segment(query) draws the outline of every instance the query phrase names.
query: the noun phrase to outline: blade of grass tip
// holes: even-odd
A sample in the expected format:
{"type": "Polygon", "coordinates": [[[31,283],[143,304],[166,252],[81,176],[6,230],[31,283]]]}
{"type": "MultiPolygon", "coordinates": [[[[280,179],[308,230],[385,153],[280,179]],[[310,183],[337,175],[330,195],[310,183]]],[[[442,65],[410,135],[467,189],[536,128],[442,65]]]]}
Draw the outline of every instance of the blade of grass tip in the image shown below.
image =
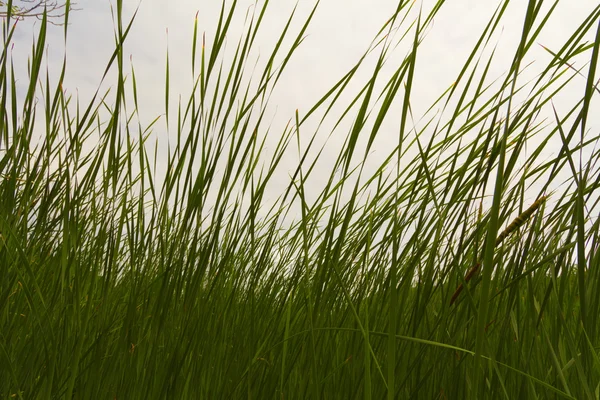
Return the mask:
{"type": "MultiPolygon", "coordinates": [[[[500,4],[499,4],[486,26],[483,33],[479,37],[478,41],[469,55],[453,85],[450,93],[448,97],[448,103],[453,96],[454,91],[458,89],[458,85],[477,53],[481,45],[485,42],[487,43],[495,30],[503,15],[510,1],[511,0],[505,0],[500,4]],[[488,38],[486,41],[485,39],[487,33],[488,38]]],[[[477,98],[476,94],[475,98],[477,98]]]]}
{"type": "Polygon", "coordinates": [[[374,71],[370,79],[367,91],[360,107],[350,134],[348,139],[346,151],[342,154],[345,159],[344,162],[342,175],[346,176],[351,163],[352,158],[359,135],[368,118],[367,111],[377,77],[382,66],[383,54],[378,60],[378,61],[374,71]]]}
{"type": "Polygon", "coordinates": [[[563,64],[567,60],[593,47],[594,44],[585,44],[580,43],[586,34],[597,19],[600,14],[600,6],[597,6],[594,11],[590,12],[584,21],[579,26],[572,35],[565,43],[561,49],[556,54],[551,53],[555,59],[555,61],[549,65],[546,71],[540,75],[540,81],[551,68],[556,65],[558,66],[563,64]],[[567,53],[564,56],[564,62],[562,57],[563,53],[567,53]]]}
{"type": "Polygon", "coordinates": [[[192,57],[191,61],[192,67],[192,78],[194,78],[195,70],[196,53],[197,45],[197,35],[198,21],[198,17],[199,11],[197,11],[195,16],[193,33],[192,48],[192,57]]]}
{"type": "MultiPolygon", "coordinates": [[[[293,9],[289,16],[285,26],[282,31],[278,40],[265,66],[265,68],[261,77],[258,84],[259,87],[266,87],[266,83],[270,80],[271,75],[275,58],[283,42],[286,37],[287,32],[292,22],[296,12],[297,4],[296,4],[293,9]]],[[[266,3],[261,11],[259,19],[259,23],[261,21],[266,8],[266,3]]],[[[258,30],[258,26],[257,26],[253,35],[253,40],[258,30]]]]}
{"type": "MultiPolygon", "coordinates": [[[[558,61],[560,62],[560,65],[565,65],[575,73],[582,77],[586,77],[581,71],[581,69],[577,69],[567,60],[561,57],[550,49],[542,44],[538,44],[541,47],[558,61]]],[[[586,46],[582,46],[578,51],[571,54],[571,57],[593,48],[596,44],[590,44],[586,46]]],[[[600,89],[596,83],[593,88],[600,94],[600,89]]]]}
{"type": "Polygon", "coordinates": [[[117,10],[116,25],[117,31],[115,35],[115,41],[119,50],[116,54],[118,79],[117,77],[117,89],[115,95],[115,99],[114,108],[112,112],[110,123],[106,132],[109,136],[108,159],[107,163],[111,174],[113,194],[116,194],[118,178],[120,171],[119,165],[120,151],[120,147],[118,141],[120,134],[120,126],[123,121],[121,115],[122,111],[121,107],[125,101],[123,65],[123,45],[124,41],[122,25],[122,0],[117,0],[117,10]]]}
{"type": "MultiPolygon", "coordinates": [[[[365,150],[363,159],[365,160],[368,156],[376,136],[395,98],[396,94],[400,88],[406,69],[403,69],[402,73],[396,72],[389,85],[389,89],[385,91],[385,97],[382,103],[373,125],[365,150]]],[[[406,68],[408,68],[407,64],[406,68]]]]}
{"type": "Polygon", "coordinates": [[[36,45],[34,49],[31,61],[30,82],[24,102],[24,118],[23,125],[24,127],[29,126],[34,110],[35,92],[43,57],[46,40],[47,22],[46,13],[44,12],[36,45]]]}
{"type": "Polygon", "coordinates": [[[166,59],[165,76],[165,114],[167,135],[169,131],[169,92],[170,94],[169,87],[170,82],[169,63],[169,57],[168,34],[168,28],[166,29],[167,41],[166,59]]]}
{"type": "Polygon", "coordinates": [[[276,83],[279,79],[291,57],[294,52],[302,42],[304,40],[304,36],[303,36],[311,22],[320,4],[320,0],[317,0],[314,6],[309,15],[306,19],[293,44],[288,52],[279,68],[279,72],[274,81],[276,83]]]}
{"type": "Polygon", "coordinates": [[[206,74],[206,82],[207,84],[210,77],[218,56],[221,52],[221,49],[230,26],[234,12],[237,6],[237,0],[234,0],[230,7],[229,12],[227,18],[224,23],[225,9],[225,2],[222,3],[219,19],[218,25],[216,29],[214,41],[213,46],[208,63],[206,74]]]}
{"type": "Polygon", "coordinates": [[[66,0],[65,4],[64,23],[64,33],[65,43],[67,38],[68,24],[71,7],[71,0],[66,0]]]}
{"type": "MultiPolygon", "coordinates": [[[[13,144],[15,139],[14,135],[18,130],[18,113],[17,109],[18,100],[16,86],[16,81],[14,64],[14,60],[11,58],[11,96],[12,118],[13,140],[13,144]]],[[[6,149],[10,148],[9,147],[8,134],[8,130],[7,128],[6,141],[6,149]]],[[[9,159],[7,156],[6,160],[8,161],[9,159]]],[[[3,122],[5,120],[2,118],[3,122]]]]}
{"type": "Polygon", "coordinates": [[[206,42],[206,35],[207,34],[203,33],[202,38],[201,56],[200,85],[200,105],[202,109],[203,107],[205,98],[207,82],[208,82],[208,78],[206,74],[206,56],[205,52],[206,42]]]}

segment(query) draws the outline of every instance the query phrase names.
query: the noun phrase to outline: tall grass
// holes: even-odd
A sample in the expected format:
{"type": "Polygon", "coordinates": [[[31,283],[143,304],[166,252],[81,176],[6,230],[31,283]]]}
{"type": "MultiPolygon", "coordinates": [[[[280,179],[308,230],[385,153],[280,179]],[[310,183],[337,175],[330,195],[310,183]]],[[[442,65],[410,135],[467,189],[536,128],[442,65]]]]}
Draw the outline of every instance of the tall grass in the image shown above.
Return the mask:
{"type": "Polygon", "coordinates": [[[429,14],[417,13],[415,2],[402,1],[360,60],[309,111],[297,111],[283,131],[268,130],[269,97],[307,32],[316,9],[298,26],[288,22],[268,59],[254,72],[248,61],[269,3],[258,4],[232,56],[223,47],[238,3],[222,8],[216,31],[206,35],[194,25],[191,69],[197,78],[187,100],[173,107],[166,58],[165,115],[146,127],[139,122],[135,71],[125,66],[122,49],[136,17],[125,18],[121,0],[115,6],[115,49],[103,79],[117,71],[110,93],[97,93],[89,104],[80,104],[63,91],[66,67],[55,81],[42,71],[48,20],[43,18],[29,61],[29,88],[24,96],[17,95],[16,66],[9,55],[16,24],[5,19],[0,75],[0,398],[152,399],[156,398],[231,399],[325,399],[598,398],[600,390],[600,292],[597,128],[589,129],[589,117],[598,111],[597,62],[600,43],[600,6],[595,7],[560,48],[547,50],[551,60],[532,81],[523,81],[526,60],[555,7],[531,0],[523,19],[521,38],[504,80],[489,78],[488,70],[495,61],[492,36],[500,29],[508,2],[502,0],[454,82],[424,116],[425,126],[417,129],[411,108],[420,47],[434,16],[445,4],[440,0],[429,14]],[[319,124],[325,121],[352,121],[347,137],[331,170],[320,169],[319,124]],[[391,113],[399,116],[397,145],[375,159],[371,151],[391,113]],[[268,200],[281,159],[297,155],[299,162],[275,200],[268,200]],[[572,109],[556,109],[551,100],[583,78],[586,89],[572,109]],[[160,168],[152,130],[165,122],[169,127],[167,169],[160,168]],[[357,94],[352,92],[359,69],[373,54],[377,61],[357,94]],[[390,57],[398,36],[411,47],[400,63],[390,57]],[[310,193],[316,175],[326,178],[321,193],[310,193]],[[572,59],[585,56],[590,62],[576,71],[572,59]],[[464,276],[479,261],[480,274],[464,276]],[[596,41],[583,40],[590,31],[596,41]],[[463,292],[453,300],[457,286],[463,292]]]}

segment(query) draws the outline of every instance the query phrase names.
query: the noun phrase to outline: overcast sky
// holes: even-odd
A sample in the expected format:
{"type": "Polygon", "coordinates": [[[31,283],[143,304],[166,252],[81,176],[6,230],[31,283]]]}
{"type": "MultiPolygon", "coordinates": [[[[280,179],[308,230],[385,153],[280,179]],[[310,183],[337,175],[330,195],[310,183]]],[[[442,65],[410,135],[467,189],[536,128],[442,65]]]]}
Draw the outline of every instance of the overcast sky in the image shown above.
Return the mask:
{"type": "MultiPolygon", "coordinates": [[[[375,35],[396,9],[397,2],[392,0],[323,0],[308,30],[306,39],[292,60],[272,99],[272,131],[281,131],[297,108],[302,116],[328,89],[352,67],[368,47],[375,35]]],[[[139,10],[125,49],[126,56],[131,58],[135,67],[141,116],[143,125],[164,113],[165,57],[168,43],[170,60],[172,104],[176,104],[178,92],[187,97],[193,81],[190,63],[194,17],[198,12],[198,30],[206,33],[208,47],[212,42],[221,4],[218,0],[180,0],[176,1],[150,0],[135,1],[125,0],[125,19],[130,18],[139,4],[139,10]]],[[[412,97],[413,109],[417,117],[452,83],[498,4],[492,0],[448,0],[435,19],[420,50],[412,97]]],[[[83,105],[89,100],[98,86],[106,64],[114,48],[113,23],[110,6],[114,1],[81,0],[78,4],[80,10],[71,15],[67,48],[67,79],[63,88],[70,94],[78,93],[83,105]]],[[[537,41],[556,51],[597,4],[597,0],[563,0],[537,41]]],[[[502,76],[512,60],[520,36],[527,0],[516,0],[511,3],[502,23],[503,30],[498,37],[497,58],[489,75],[495,78],[502,76]]],[[[257,42],[256,53],[267,58],[296,2],[291,0],[272,1],[257,42]]],[[[26,20],[17,29],[13,54],[16,63],[25,63],[30,51],[35,24],[26,20]]],[[[48,60],[51,73],[58,73],[64,52],[62,27],[52,27],[49,32],[48,60]]],[[[228,50],[233,51],[243,29],[245,11],[252,10],[252,1],[241,1],[228,41],[228,50]]],[[[566,108],[582,96],[585,80],[581,77],[567,96],[563,96],[557,104],[566,108]]],[[[314,0],[299,0],[294,35],[314,5],[314,0]]],[[[347,131],[347,125],[330,139],[331,144],[325,154],[334,157],[347,131]]],[[[542,69],[551,57],[538,46],[532,50],[530,60],[539,58],[536,72],[542,69]]],[[[412,37],[406,41],[406,47],[398,46],[395,66],[392,57],[389,72],[398,67],[412,41],[412,37]]],[[[397,142],[397,127],[383,132],[379,146],[397,142]]],[[[356,89],[370,76],[371,69],[364,68],[356,81],[356,89]]],[[[423,1],[423,9],[428,11],[433,1],[423,1]]],[[[391,117],[389,122],[391,127],[398,121],[391,117]]],[[[157,125],[158,134],[165,125],[157,125]]],[[[126,71],[131,67],[127,58],[126,71]]],[[[598,130],[597,117],[593,126],[598,130]]],[[[293,159],[287,166],[296,165],[293,159]]],[[[26,74],[20,78],[26,82],[26,74]]]]}

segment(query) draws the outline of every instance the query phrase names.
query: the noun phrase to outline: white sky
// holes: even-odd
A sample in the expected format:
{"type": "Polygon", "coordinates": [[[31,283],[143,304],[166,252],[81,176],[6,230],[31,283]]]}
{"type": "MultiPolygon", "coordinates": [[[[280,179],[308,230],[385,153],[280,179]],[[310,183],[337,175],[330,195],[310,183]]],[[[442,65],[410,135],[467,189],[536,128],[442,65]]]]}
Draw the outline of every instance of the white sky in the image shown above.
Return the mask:
{"type": "MultiPolygon", "coordinates": [[[[349,70],[365,51],[377,32],[397,7],[397,2],[390,0],[323,0],[307,32],[307,38],[297,52],[272,98],[273,111],[267,122],[273,118],[272,132],[281,132],[297,108],[301,116],[340,78],[349,70]]],[[[130,18],[139,3],[139,10],[125,49],[126,55],[132,58],[136,73],[141,116],[143,125],[164,113],[165,61],[167,43],[169,48],[171,77],[171,104],[176,106],[178,92],[185,99],[191,88],[191,47],[194,18],[198,11],[199,38],[206,31],[207,46],[211,45],[221,4],[218,0],[180,0],[176,1],[150,0],[135,1],[125,0],[125,19],[130,18]]],[[[416,119],[453,81],[499,2],[488,0],[448,0],[436,18],[419,53],[412,99],[416,119]]],[[[63,88],[70,94],[79,93],[82,104],[86,104],[97,88],[107,62],[114,49],[113,26],[110,4],[116,2],[80,0],[80,10],[71,15],[67,51],[67,79],[63,88]]],[[[556,51],[597,4],[597,0],[563,0],[537,41],[556,51]]],[[[519,39],[527,1],[514,0],[502,21],[503,30],[498,39],[497,57],[489,76],[496,78],[507,70],[519,39]]],[[[274,0],[270,6],[256,48],[263,58],[267,58],[296,2],[291,0],[274,0]]],[[[33,20],[18,24],[13,55],[17,66],[20,62],[25,71],[33,35],[33,20]]],[[[48,60],[51,73],[58,74],[64,52],[62,27],[50,27],[48,60]]],[[[572,90],[556,101],[559,112],[565,113],[583,94],[584,77],[576,80],[572,90]]],[[[234,50],[243,27],[244,13],[254,2],[243,0],[240,5],[228,42],[228,51],[234,50]]],[[[375,150],[385,154],[397,140],[397,118],[390,117],[389,130],[384,130],[375,150]]],[[[335,157],[351,123],[352,117],[330,140],[324,158],[335,157]]],[[[413,36],[397,48],[383,81],[387,79],[405,55],[413,36]]],[[[534,71],[540,71],[551,58],[539,46],[533,50],[529,59],[539,59],[534,71]]],[[[314,4],[314,0],[299,0],[297,22],[303,21],[314,4]]],[[[355,93],[370,75],[371,69],[364,68],[349,93],[355,93]]],[[[164,121],[154,129],[158,135],[165,132],[164,121]]],[[[286,167],[294,167],[297,159],[290,159],[286,167]]],[[[424,1],[424,10],[429,10],[432,1],[424,1]]],[[[598,117],[590,127],[598,130],[598,117]]],[[[330,131],[323,129],[323,141],[330,131]]],[[[298,29],[297,23],[292,30],[294,37],[298,29]]],[[[284,171],[280,183],[286,184],[284,171]]],[[[25,72],[20,82],[27,81],[25,72]]],[[[130,69],[128,57],[125,69],[130,69]]],[[[585,59],[576,66],[583,67],[585,59]]]]}

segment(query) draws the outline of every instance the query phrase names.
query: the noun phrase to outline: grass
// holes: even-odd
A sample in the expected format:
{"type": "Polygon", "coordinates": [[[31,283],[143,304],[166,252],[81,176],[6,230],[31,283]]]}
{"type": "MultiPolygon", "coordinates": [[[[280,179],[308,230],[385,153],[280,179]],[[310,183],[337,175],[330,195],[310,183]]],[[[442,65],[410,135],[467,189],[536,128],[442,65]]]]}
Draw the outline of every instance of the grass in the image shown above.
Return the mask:
{"type": "Polygon", "coordinates": [[[269,56],[253,71],[248,61],[269,2],[257,5],[233,54],[226,55],[224,44],[238,5],[223,6],[216,31],[206,35],[194,26],[191,68],[196,79],[187,100],[173,106],[166,55],[165,114],[145,127],[139,121],[135,70],[126,68],[122,47],[136,17],[124,18],[121,0],[115,5],[115,49],[103,79],[116,72],[111,92],[97,93],[89,104],[80,104],[62,90],[66,65],[55,82],[42,70],[48,22],[44,16],[29,61],[29,85],[25,95],[17,95],[15,71],[10,52],[15,23],[5,19],[0,75],[0,398],[194,399],[323,399],[598,398],[600,391],[600,287],[598,197],[598,133],[587,122],[597,109],[597,65],[600,42],[600,6],[595,7],[558,50],[545,47],[549,62],[531,79],[522,78],[530,52],[558,2],[544,8],[541,1],[529,1],[512,63],[502,79],[489,78],[489,68],[497,60],[492,46],[510,1],[501,1],[456,79],[416,124],[411,108],[420,47],[436,13],[446,5],[440,0],[427,15],[403,0],[362,57],[308,112],[297,111],[283,131],[268,128],[269,98],[308,30],[317,6],[296,32],[290,21],[269,56]],[[347,137],[330,171],[319,167],[323,149],[317,145],[327,120],[340,127],[349,121],[347,137]],[[398,143],[383,156],[371,153],[390,114],[399,115],[398,143]],[[551,100],[583,78],[585,90],[571,109],[558,109],[551,100]],[[298,162],[275,200],[273,178],[283,159],[297,155],[298,162]],[[153,130],[161,124],[169,128],[167,164],[159,163],[153,130]],[[390,57],[399,40],[412,44],[399,62],[390,57]],[[315,176],[326,179],[321,192],[313,193],[315,176]],[[370,76],[361,84],[357,70],[371,67],[370,76]],[[573,60],[583,57],[589,62],[577,70],[573,60]],[[480,261],[479,274],[464,275],[480,261]]]}

